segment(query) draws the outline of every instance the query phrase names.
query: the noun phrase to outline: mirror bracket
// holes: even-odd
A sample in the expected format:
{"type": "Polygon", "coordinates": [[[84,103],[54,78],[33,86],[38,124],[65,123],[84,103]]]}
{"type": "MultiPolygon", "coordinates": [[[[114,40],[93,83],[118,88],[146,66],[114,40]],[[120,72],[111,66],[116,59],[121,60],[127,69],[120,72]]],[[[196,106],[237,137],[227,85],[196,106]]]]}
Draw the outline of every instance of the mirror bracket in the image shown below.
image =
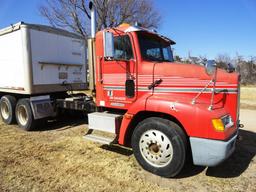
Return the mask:
{"type": "Polygon", "coordinates": [[[213,110],[213,105],[215,92],[216,86],[217,72],[217,65],[215,65],[215,68],[212,81],[213,81],[213,85],[211,98],[210,105],[208,108],[209,111],[213,110]]]}
{"type": "Polygon", "coordinates": [[[205,66],[206,70],[206,73],[211,76],[212,76],[211,80],[207,83],[205,87],[193,98],[191,104],[196,104],[196,101],[201,94],[212,84],[213,84],[213,88],[212,88],[210,104],[208,108],[208,110],[212,111],[211,110],[213,109],[213,105],[216,86],[217,72],[217,65],[215,61],[213,60],[208,60],[205,66]]]}

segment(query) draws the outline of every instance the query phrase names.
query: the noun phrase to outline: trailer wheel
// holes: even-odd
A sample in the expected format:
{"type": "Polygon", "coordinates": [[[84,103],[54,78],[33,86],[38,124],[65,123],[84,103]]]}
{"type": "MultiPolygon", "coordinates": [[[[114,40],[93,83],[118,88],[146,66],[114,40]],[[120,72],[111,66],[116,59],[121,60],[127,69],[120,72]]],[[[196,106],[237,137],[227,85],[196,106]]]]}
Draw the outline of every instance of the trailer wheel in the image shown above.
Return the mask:
{"type": "Polygon", "coordinates": [[[31,107],[30,108],[30,103],[28,99],[20,99],[17,104],[16,107],[15,111],[16,117],[17,122],[19,126],[20,127],[25,130],[28,131],[30,131],[34,129],[36,125],[36,120],[34,120],[34,119],[31,107]]]}
{"type": "Polygon", "coordinates": [[[1,119],[2,119],[4,123],[8,124],[12,124],[15,123],[15,111],[16,101],[15,97],[8,95],[4,96],[3,96],[0,101],[0,111],[1,119]]]}
{"type": "Polygon", "coordinates": [[[133,133],[132,138],[132,146],[134,153],[135,157],[140,165],[146,170],[160,176],[167,177],[173,177],[177,175],[181,170],[183,168],[186,157],[186,153],[187,143],[186,136],[182,129],[175,123],[171,121],[164,119],[156,117],[152,117],[144,120],[138,124],[133,133]]]}

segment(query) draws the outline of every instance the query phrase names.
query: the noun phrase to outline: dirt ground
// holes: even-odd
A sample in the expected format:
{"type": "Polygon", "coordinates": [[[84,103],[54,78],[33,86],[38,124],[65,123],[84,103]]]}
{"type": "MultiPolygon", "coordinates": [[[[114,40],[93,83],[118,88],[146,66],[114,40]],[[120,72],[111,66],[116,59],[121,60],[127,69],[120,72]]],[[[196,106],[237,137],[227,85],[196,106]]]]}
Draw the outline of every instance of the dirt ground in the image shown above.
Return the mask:
{"type": "MultiPolygon", "coordinates": [[[[28,133],[20,130],[17,126],[6,126],[0,121],[0,191],[182,191],[256,191],[255,180],[256,182],[256,161],[255,157],[256,151],[256,130],[252,120],[245,124],[245,129],[240,131],[240,139],[237,144],[237,148],[234,154],[225,162],[221,165],[213,168],[197,167],[188,164],[180,176],[174,179],[165,179],[151,174],[141,169],[137,164],[130,150],[116,147],[111,147],[103,146],[90,142],[84,141],[82,137],[86,130],[86,126],[83,121],[76,124],[69,121],[62,124],[55,122],[50,123],[47,130],[43,130],[28,133]]],[[[256,111],[248,110],[242,110],[241,113],[242,122],[248,118],[256,116],[256,111]]],[[[72,120],[77,123],[77,118],[72,120]]]]}
{"type": "Polygon", "coordinates": [[[10,126],[6,126],[0,120],[0,191],[90,191],[164,191],[252,191],[256,192],[256,126],[255,124],[256,110],[241,109],[241,122],[245,125],[244,129],[240,130],[240,138],[237,142],[237,147],[235,152],[229,159],[219,166],[211,168],[203,167],[199,167],[188,164],[177,178],[168,179],[159,177],[145,171],[138,165],[133,155],[131,150],[114,146],[104,146],[83,140],[83,136],[87,130],[85,122],[81,121],[74,117],[71,121],[62,120],[55,122],[50,122],[46,127],[34,132],[25,132],[19,129],[16,125],[10,126]]]}

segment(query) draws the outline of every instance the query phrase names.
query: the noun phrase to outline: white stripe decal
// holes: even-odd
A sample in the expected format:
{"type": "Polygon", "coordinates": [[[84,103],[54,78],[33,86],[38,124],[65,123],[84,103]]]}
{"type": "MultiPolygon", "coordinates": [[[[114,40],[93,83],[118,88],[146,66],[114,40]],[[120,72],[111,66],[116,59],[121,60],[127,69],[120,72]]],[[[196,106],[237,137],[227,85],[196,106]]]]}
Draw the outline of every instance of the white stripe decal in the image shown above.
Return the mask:
{"type": "MultiPolygon", "coordinates": [[[[155,75],[154,78],[157,79],[161,78],[163,80],[161,84],[163,85],[176,86],[189,86],[187,85],[196,86],[204,86],[210,81],[208,80],[191,77],[168,76],[161,76],[155,75]]],[[[126,78],[127,78],[126,74],[122,73],[118,74],[104,74],[103,77],[104,84],[108,84],[113,85],[119,82],[125,82],[126,78]]],[[[138,75],[138,84],[141,85],[145,85],[145,86],[152,83],[152,75],[138,75]]],[[[217,82],[217,86],[229,86],[236,87],[237,85],[238,84],[233,84],[226,82],[220,81],[222,82],[217,82]]]]}
{"type": "MultiPolygon", "coordinates": [[[[155,90],[157,92],[200,92],[205,85],[209,82],[209,80],[201,79],[194,77],[190,77],[170,76],[166,76],[156,75],[155,74],[154,79],[160,79],[161,77],[162,81],[161,86],[165,86],[163,87],[156,87],[155,90]],[[178,87],[183,89],[174,88],[172,87],[178,87]],[[197,87],[196,90],[191,87],[197,87]]],[[[127,78],[127,74],[123,73],[116,73],[112,74],[103,74],[103,81],[107,88],[109,86],[115,87],[111,90],[123,90],[124,88],[120,82],[125,82],[127,78]],[[115,86],[119,84],[121,86],[115,86]]],[[[138,83],[140,92],[141,91],[148,91],[147,86],[151,84],[152,84],[152,78],[153,76],[149,74],[150,75],[138,75],[137,83],[138,83]],[[142,87],[147,87],[145,88],[140,88],[142,87]]],[[[222,81],[220,82],[216,82],[217,89],[221,90],[226,89],[227,89],[229,93],[236,92],[237,92],[237,84],[222,81]]],[[[211,85],[207,88],[211,91],[205,91],[207,92],[211,92],[212,85],[211,85]]]]}

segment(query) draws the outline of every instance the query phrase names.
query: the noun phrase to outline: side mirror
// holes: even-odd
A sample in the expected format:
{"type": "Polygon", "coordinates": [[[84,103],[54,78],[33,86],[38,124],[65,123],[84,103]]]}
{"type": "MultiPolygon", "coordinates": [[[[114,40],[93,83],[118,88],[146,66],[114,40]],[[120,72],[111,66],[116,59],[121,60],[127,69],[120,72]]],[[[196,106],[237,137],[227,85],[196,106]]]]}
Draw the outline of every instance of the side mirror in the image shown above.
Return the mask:
{"type": "Polygon", "coordinates": [[[103,32],[104,53],[104,58],[109,60],[110,59],[114,58],[114,38],[113,33],[106,31],[103,32]]]}
{"type": "Polygon", "coordinates": [[[232,63],[228,63],[227,66],[226,70],[227,70],[228,73],[231,73],[235,71],[235,68],[233,64],[232,63]]]}
{"type": "Polygon", "coordinates": [[[208,60],[206,63],[205,67],[207,75],[208,74],[209,75],[213,75],[215,73],[217,66],[216,62],[214,61],[216,60],[208,60]]]}

